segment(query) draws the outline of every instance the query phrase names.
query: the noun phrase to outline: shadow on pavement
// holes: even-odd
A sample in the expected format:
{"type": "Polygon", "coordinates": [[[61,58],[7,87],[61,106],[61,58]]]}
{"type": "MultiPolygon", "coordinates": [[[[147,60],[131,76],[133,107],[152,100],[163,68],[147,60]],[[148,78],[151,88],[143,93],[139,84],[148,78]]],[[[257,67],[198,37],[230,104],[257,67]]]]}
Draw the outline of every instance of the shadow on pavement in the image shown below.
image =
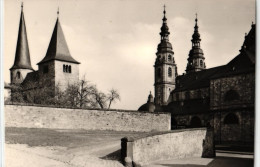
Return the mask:
{"type": "Polygon", "coordinates": [[[205,167],[204,165],[200,165],[186,164],[174,164],[176,165],[170,164],[160,164],[161,166],[172,167],[205,167]]]}
{"type": "Polygon", "coordinates": [[[155,164],[155,166],[168,167],[253,167],[253,159],[242,158],[226,157],[216,157],[214,160],[207,165],[203,165],[189,164],[171,164],[167,163],[155,164]]]}
{"type": "Polygon", "coordinates": [[[248,146],[240,145],[242,146],[238,145],[217,145],[215,146],[216,150],[231,151],[245,152],[252,153],[254,152],[254,146],[252,145],[248,146]]]}
{"type": "Polygon", "coordinates": [[[253,159],[242,158],[226,157],[217,157],[207,166],[210,167],[253,167],[254,161],[253,159]]]}
{"type": "Polygon", "coordinates": [[[120,149],[107,155],[103,157],[99,157],[102,159],[109,160],[115,160],[120,161],[121,151],[120,149]]]}

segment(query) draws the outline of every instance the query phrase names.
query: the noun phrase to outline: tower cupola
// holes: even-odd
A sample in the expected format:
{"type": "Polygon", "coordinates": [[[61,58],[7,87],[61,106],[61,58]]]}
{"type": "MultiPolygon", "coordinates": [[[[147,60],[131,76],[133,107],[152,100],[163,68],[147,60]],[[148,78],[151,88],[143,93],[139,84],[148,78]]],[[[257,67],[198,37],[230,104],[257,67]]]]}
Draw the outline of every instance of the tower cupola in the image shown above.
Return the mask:
{"type": "Polygon", "coordinates": [[[204,60],[205,60],[203,51],[200,47],[200,42],[201,40],[199,32],[197,13],[196,16],[194,30],[194,34],[193,32],[191,43],[192,41],[192,48],[189,53],[188,62],[186,69],[187,74],[188,73],[193,72],[200,71],[206,68],[204,60]]]}
{"type": "Polygon", "coordinates": [[[167,25],[167,21],[165,7],[164,5],[164,12],[163,10],[164,15],[163,19],[161,20],[163,20],[163,24],[162,25],[160,34],[161,36],[161,40],[165,40],[168,41],[169,39],[168,40],[169,33],[170,35],[169,29],[167,25]]]}
{"type": "Polygon", "coordinates": [[[161,41],[157,48],[157,52],[171,52],[173,55],[174,53],[172,50],[172,46],[170,42],[169,41],[169,34],[170,36],[169,27],[168,29],[166,14],[165,6],[164,4],[164,9],[163,13],[164,15],[162,20],[163,20],[162,26],[161,28],[161,32],[159,33],[161,37],[161,41]]]}

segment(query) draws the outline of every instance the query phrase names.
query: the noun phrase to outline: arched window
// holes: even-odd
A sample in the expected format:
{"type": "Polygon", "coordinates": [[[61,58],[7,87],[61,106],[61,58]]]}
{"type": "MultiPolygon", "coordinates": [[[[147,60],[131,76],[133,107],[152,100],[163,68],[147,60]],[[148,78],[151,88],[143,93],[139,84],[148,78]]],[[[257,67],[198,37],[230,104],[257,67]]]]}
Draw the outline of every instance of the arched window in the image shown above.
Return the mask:
{"type": "Polygon", "coordinates": [[[192,118],[190,122],[190,127],[196,128],[197,127],[201,127],[201,121],[199,117],[195,116],[193,117],[192,118]]]}
{"type": "Polygon", "coordinates": [[[168,55],[168,61],[171,61],[172,59],[171,55],[168,55]]]}
{"type": "Polygon", "coordinates": [[[224,119],[224,124],[239,124],[239,120],[237,116],[235,114],[231,113],[229,113],[224,119]]]}
{"type": "Polygon", "coordinates": [[[63,72],[66,72],[66,69],[64,64],[63,67],[63,72]]]}
{"type": "Polygon", "coordinates": [[[230,91],[227,91],[225,95],[224,100],[229,102],[230,101],[239,100],[239,93],[238,95],[237,91],[233,90],[228,90],[230,91]]]}
{"type": "Polygon", "coordinates": [[[170,66],[168,69],[168,76],[171,77],[172,77],[172,68],[170,66]]]}
{"type": "Polygon", "coordinates": [[[71,66],[69,64],[69,67],[68,72],[71,73],[71,66]]]}
{"type": "Polygon", "coordinates": [[[16,75],[16,76],[19,80],[21,78],[21,74],[19,70],[16,75]]]}
{"type": "Polygon", "coordinates": [[[68,71],[68,65],[66,65],[65,70],[67,73],[68,71]]]}
{"type": "Polygon", "coordinates": [[[157,72],[157,76],[160,77],[161,75],[161,68],[158,68],[157,72]]]}
{"type": "Polygon", "coordinates": [[[200,60],[200,67],[203,67],[203,60],[200,60]]]}

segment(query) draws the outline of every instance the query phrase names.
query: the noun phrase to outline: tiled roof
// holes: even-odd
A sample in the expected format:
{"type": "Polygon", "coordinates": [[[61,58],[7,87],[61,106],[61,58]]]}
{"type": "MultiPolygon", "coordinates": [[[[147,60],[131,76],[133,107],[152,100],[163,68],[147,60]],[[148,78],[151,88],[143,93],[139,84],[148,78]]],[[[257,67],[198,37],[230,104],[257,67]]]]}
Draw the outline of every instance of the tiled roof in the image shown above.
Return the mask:
{"type": "Polygon", "coordinates": [[[173,92],[177,92],[186,90],[190,90],[195,89],[209,87],[210,81],[210,77],[217,73],[219,73],[225,70],[226,66],[220,66],[218,67],[212,68],[204,70],[198,72],[194,72],[187,74],[179,76],[176,79],[176,87],[173,92]]]}
{"type": "Polygon", "coordinates": [[[27,74],[24,80],[21,85],[26,89],[29,89],[34,88],[38,86],[37,84],[39,81],[39,75],[38,71],[33,71],[35,72],[31,72],[27,74]]]}
{"type": "Polygon", "coordinates": [[[59,19],[57,19],[53,33],[51,39],[46,55],[38,64],[39,64],[52,60],[57,60],[69,62],[79,64],[79,62],[74,59],[71,55],[68,48],[63,32],[61,26],[59,22],[59,19]]]}

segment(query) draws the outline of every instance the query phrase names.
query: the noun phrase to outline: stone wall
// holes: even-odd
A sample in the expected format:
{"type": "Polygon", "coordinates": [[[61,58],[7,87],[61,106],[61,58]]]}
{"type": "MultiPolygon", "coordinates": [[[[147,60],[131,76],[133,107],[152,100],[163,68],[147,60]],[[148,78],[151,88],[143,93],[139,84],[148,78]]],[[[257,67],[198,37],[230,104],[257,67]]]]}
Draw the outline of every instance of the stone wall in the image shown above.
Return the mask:
{"type": "Polygon", "coordinates": [[[5,115],[5,127],[15,127],[38,128],[65,129],[75,129],[98,130],[104,130],[127,131],[163,131],[170,130],[170,114],[166,113],[152,113],[132,111],[115,111],[93,110],[74,109],[58,108],[45,107],[29,106],[9,105],[5,105],[4,109],[5,115]]]}
{"type": "Polygon", "coordinates": [[[39,82],[43,84],[45,86],[43,87],[48,87],[48,88],[51,92],[55,92],[55,66],[54,61],[47,61],[49,62],[45,62],[38,65],[39,69],[38,71],[39,75],[39,82]],[[48,68],[48,72],[46,73],[42,72],[44,71],[44,67],[47,67],[48,68]]]}
{"type": "Polygon", "coordinates": [[[174,92],[173,95],[173,100],[175,101],[186,100],[195,99],[199,99],[209,97],[209,88],[199,88],[201,89],[185,90],[187,91],[174,92]],[[188,94],[188,98],[187,96],[188,94]]]}
{"type": "Polygon", "coordinates": [[[214,157],[215,155],[213,137],[213,131],[205,128],[198,128],[196,129],[190,129],[169,131],[167,132],[151,133],[146,136],[135,138],[131,137],[123,138],[121,141],[121,157],[124,163],[129,163],[130,158],[134,167],[150,164],[151,162],[161,160],[176,159],[194,157],[214,157]]]}
{"type": "MultiPolygon", "coordinates": [[[[211,126],[212,128],[214,124],[213,119],[213,114],[211,113],[198,113],[196,114],[196,113],[194,114],[172,115],[172,119],[174,119],[174,120],[177,124],[177,126],[181,128],[181,127],[185,128],[183,127],[191,127],[191,122],[192,118],[197,117],[200,119],[201,123],[201,127],[206,127],[211,126]]],[[[173,121],[172,122],[173,124],[173,121]]]]}
{"type": "Polygon", "coordinates": [[[212,112],[206,113],[190,114],[176,115],[172,115],[172,123],[176,123],[177,124],[172,124],[172,129],[181,128],[187,128],[192,127],[191,125],[191,121],[193,117],[198,117],[201,121],[201,127],[214,127],[214,133],[215,141],[218,143],[226,143],[247,144],[252,145],[254,141],[254,125],[255,121],[254,116],[254,108],[244,108],[240,109],[234,109],[220,110],[212,112]],[[228,114],[234,114],[238,119],[238,123],[225,123],[225,118],[226,118],[228,114]]]}
{"type": "Polygon", "coordinates": [[[23,82],[23,81],[26,77],[28,73],[33,72],[33,70],[27,69],[12,69],[11,72],[11,83],[15,84],[19,84],[23,82]],[[20,72],[20,78],[18,78],[17,73],[20,72]]]}
{"type": "Polygon", "coordinates": [[[69,84],[74,84],[79,81],[79,65],[74,63],[65,62],[59,61],[55,61],[55,85],[59,85],[60,88],[63,92],[69,84]],[[71,67],[71,73],[63,72],[63,65],[70,65],[71,67]]]}
{"type": "Polygon", "coordinates": [[[255,74],[253,73],[247,73],[249,74],[236,75],[236,76],[221,78],[213,80],[210,81],[210,106],[211,110],[225,109],[229,108],[248,107],[252,107],[254,106],[255,86],[255,74]],[[238,94],[238,99],[233,100],[229,101],[225,100],[225,96],[226,94],[229,90],[233,90],[237,92],[238,94]]]}
{"type": "Polygon", "coordinates": [[[254,110],[252,109],[241,109],[239,110],[229,110],[216,112],[214,115],[214,132],[215,140],[219,143],[226,143],[249,144],[253,144],[254,140],[254,110]],[[238,119],[238,123],[225,123],[225,119],[228,114],[230,114],[230,113],[234,114],[238,119]]]}

